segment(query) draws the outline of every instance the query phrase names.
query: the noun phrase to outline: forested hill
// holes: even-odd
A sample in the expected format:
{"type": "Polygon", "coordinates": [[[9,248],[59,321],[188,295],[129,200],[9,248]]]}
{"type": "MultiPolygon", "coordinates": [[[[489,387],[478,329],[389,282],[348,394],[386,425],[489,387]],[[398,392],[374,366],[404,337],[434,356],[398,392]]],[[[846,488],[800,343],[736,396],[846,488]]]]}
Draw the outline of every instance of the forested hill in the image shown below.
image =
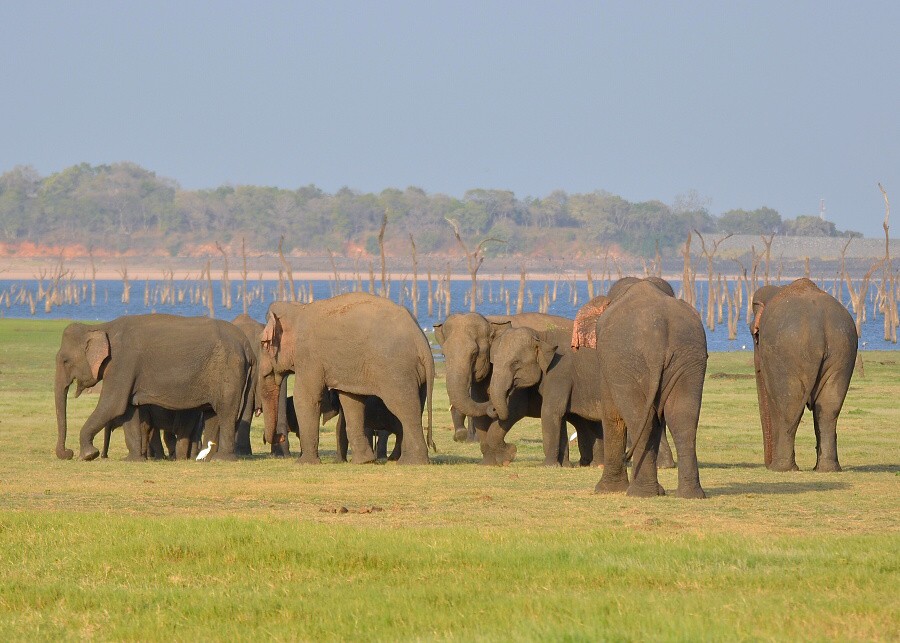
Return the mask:
{"type": "Polygon", "coordinates": [[[489,254],[577,253],[607,247],[647,256],[653,253],[656,241],[667,255],[683,242],[688,231],[809,236],[843,236],[832,223],[809,215],[786,219],[770,207],[711,214],[695,194],[679,198],[672,206],[659,201],[630,202],[605,190],[576,195],[557,190],[543,197],[518,197],[507,190],[471,189],[461,198],[428,193],[416,187],[388,188],[379,193],[362,193],[346,188],[330,195],[312,184],[295,190],[257,186],[223,186],[215,189],[189,190],[131,162],[94,166],[82,163],[45,177],[29,166],[20,166],[0,175],[0,242],[77,243],[114,251],[163,249],[175,256],[191,244],[245,239],[249,247],[273,251],[283,235],[286,248],[310,252],[378,252],[378,234],[384,215],[388,219],[385,247],[408,252],[410,234],[420,252],[439,252],[454,249],[456,241],[447,219],[457,222],[463,235],[474,242],[490,237],[506,241],[488,245],[489,254]]]}

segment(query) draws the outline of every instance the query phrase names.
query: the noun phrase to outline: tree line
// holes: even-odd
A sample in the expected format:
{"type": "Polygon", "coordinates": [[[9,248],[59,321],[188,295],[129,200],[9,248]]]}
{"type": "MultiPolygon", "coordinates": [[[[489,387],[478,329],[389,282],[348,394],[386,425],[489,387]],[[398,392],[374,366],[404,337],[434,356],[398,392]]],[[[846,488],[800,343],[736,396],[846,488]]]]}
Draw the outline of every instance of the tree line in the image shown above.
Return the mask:
{"type": "Polygon", "coordinates": [[[714,216],[695,193],[677,199],[672,206],[659,201],[632,202],[604,190],[572,195],[558,189],[546,196],[518,198],[510,190],[472,189],[459,198],[411,187],[404,189],[388,188],[378,193],[362,193],[345,187],[330,195],[313,184],[295,189],[246,185],[189,190],[136,164],[125,162],[101,165],[78,164],[44,177],[31,166],[18,166],[0,175],[0,240],[81,244],[118,250],[163,248],[177,256],[186,244],[242,238],[259,250],[274,251],[283,236],[286,247],[313,253],[360,251],[379,254],[378,235],[385,216],[391,230],[385,246],[407,249],[411,233],[421,253],[449,251],[457,244],[447,220],[454,222],[465,236],[503,239],[486,249],[492,254],[520,254],[596,252],[596,248],[616,246],[636,255],[650,256],[658,244],[663,254],[675,254],[688,232],[812,236],[862,236],[837,230],[833,223],[808,215],[785,220],[775,209],[731,210],[714,216]]]}

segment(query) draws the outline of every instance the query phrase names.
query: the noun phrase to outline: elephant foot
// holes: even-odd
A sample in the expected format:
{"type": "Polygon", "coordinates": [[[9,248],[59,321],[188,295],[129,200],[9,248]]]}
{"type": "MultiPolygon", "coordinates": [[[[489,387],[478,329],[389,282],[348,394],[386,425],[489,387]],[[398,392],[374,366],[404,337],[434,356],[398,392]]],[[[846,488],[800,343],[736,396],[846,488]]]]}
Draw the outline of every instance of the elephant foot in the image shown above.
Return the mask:
{"type": "Polygon", "coordinates": [[[799,471],[799,468],[794,460],[789,461],[773,461],[766,467],[772,471],[782,472],[793,471],[799,471]]]}
{"type": "MultiPolygon", "coordinates": [[[[483,455],[482,465],[490,466],[505,466],[511,463],[515,458],[517,451],[516,445],[505,444],[498,448],[482,445],[483,455]]],[[[553,465],[558,467],[558,464],[553,465]]]]}
{"type": "Polygon", "coordinates": [[[297,464],[304,465],[317,465],[322,463],[318,455],[309,455],[303,454],[296,460],[297,464]]]}
{"type": "Polygon", "coordinates": [[[630,497],[652,497],[665,496],[666,494],[665,489],[658,483],[654,484],[648,485],[641,485],[631,484],[626,491],[626,495],[630,497]]]}
{"type": "Polygon", "coordinates": [[[71,460],[74,456],[74,451],[71,449],[57,449],[55,452],[58,459],[65,460],[71,460]]]}
{"type": "Polygon", "coordinates": [[[80,459],[84,461],[90,461],[96,459],[100,454],[99,450],[92,446],[81,447],[80,459]]]}
{"type": "Polygon", "coordinates": [[[362,454],[364,455],[358,456],[354,455],[352,458],[352,463],[357,465],[372,464],[376,462],[376,459],[374,455],[362,454]]]}
{"type": "Polygon", "coordinates": [[[207,458],[208,460],[227,461],[234,461],[238,459],[237,455],[234,453],[229,453],[217,452],[207,458]]]}
{"type": "Polygon", "coordinates": [[[403,453],[397,460],[398,464],[407,465],[422,465],[429,464],[429,459],[427,453],[418,454],[408,453],[403,453]]]}
{"type": "MultiPolygon", "coordinates": [[[[146,458],[144,456],[137,454],[128,454],[122,461],[136,462],[141,461],[146,461],[146,458]]],[[[158,457],[153,459],[159,459],[158,457]]]]}
{"type": "Polygon", "coordinates": [[[561,463],[555,458],[546,457],[543,463],[543,467],[556,468],[566,465],[561,463]]]}
{"type": "Polygon", "coordinates": [[[386,460],[391,461],[395,462],[400,460],[399,459],[403,456],[399,455],[396,455],[392,453],[386,460]]]}
{"type": "Polygon", "coordinates": [[[602,477],[595,487],[595,493],[617,493],[626,492],[629,488],[629,484],[626,476],[622,476],[621,478],[610,479],[602,477]]]}
{"type": "Polygon", "coordinates": [[[823,460],[818,462],[814,468],[814,471],[821,472],[841,472],[842,468],[837,461],[829,461],[823,460]]]}
{"type": "Polygon", "coordinates": [[[468,433],[467,429],[463,428],[464,429],[459,429],[454,432],[453,440],[456,442],[466,442],[468,439],[468,433]]]}
{"type": "Polygon", "coordinates": [[[699,486],[683,487],[679,486],[675,494],[677,498],[694,499],[705,499],[707,497],[703,489],[699,486]]]}

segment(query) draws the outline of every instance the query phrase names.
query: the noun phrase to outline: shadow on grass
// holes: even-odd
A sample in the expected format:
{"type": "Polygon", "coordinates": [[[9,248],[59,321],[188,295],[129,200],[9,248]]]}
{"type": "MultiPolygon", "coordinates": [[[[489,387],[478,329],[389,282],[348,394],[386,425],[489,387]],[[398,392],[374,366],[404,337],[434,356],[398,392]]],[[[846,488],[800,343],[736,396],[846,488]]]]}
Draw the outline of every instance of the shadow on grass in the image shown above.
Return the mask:
{"type": "Polygon", "coordinates": [[[439,455],[434,455],[430,456],[431,463],[439,465],[454,464],[480,464],[482,461],[482,457],[447,454],[443,454],[439,455]]]}
{"type": "Polygon", "coordinates": [[[721,495],[725,496],[754,494],[767,495],[790,495],[838,490],[844,490],[850,488],[849,483],[828,481],[816,482],[764,482],[732,483],[724,486],[712,487],[703,487],[709,496],[716,496],[721,495]]]}
{"type": "Polygon", "coordinates": [[[900,473],[900,465],[884,464],[879,464],[875,465],[847,466],[842,467],[844,471],[879,473],[900,473]]]}
{"type": "Polygon", "coordinates": [[[737,462],[735,463],[712,463],[702,462],[698,465],[701,471],[704,469],[750,469],[765,468],[764,463],[737,462]]]}

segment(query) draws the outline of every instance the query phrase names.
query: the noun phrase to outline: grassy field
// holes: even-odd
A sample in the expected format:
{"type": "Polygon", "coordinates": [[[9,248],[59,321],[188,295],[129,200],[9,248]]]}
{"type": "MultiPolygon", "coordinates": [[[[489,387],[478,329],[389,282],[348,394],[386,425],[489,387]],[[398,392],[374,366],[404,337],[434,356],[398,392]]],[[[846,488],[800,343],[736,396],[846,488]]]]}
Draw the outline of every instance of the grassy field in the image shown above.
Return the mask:
{"type": "MultiPolygon", "coordinates": [[[[839,425],[839,453],[844,472],[823,475],[810,471],[815,459],[812,420],[806,417],[798,433],[798,473],[772,473],[762,467],[762,446],[750,352],[710,355],[698,443],[701,481],[709,497],[706,501],[593,495],[599,469],[543,469],[538,422],[523,422],[508,435],[519,447],[519,458],[507,468],[482,468],[477,445],[452,443],[443,376],[436,382],[436,455],[430,467],[327,465],[304,467],[260,455],[240,462],[123,462],[124,438],[116,434],[108,461],[58,461],[54,455],[53,358],[64,322],[0,320],[0,639],[122,639],[467,640],[898,640],[900,634],[900,353],[865,353],[865,377],[855,376],[839,425]]],[[[70,399],[70,448],[97,397],[70,399]]],[[[333,423],[323,434],[324,459],[330,463],[334,448],[333,423]]],[[[661,471],[662,486],[675,490],[675,471],[661,471]]],[[[255,426],[254,448],[263,451],[260,428],[255,426]]]]}

